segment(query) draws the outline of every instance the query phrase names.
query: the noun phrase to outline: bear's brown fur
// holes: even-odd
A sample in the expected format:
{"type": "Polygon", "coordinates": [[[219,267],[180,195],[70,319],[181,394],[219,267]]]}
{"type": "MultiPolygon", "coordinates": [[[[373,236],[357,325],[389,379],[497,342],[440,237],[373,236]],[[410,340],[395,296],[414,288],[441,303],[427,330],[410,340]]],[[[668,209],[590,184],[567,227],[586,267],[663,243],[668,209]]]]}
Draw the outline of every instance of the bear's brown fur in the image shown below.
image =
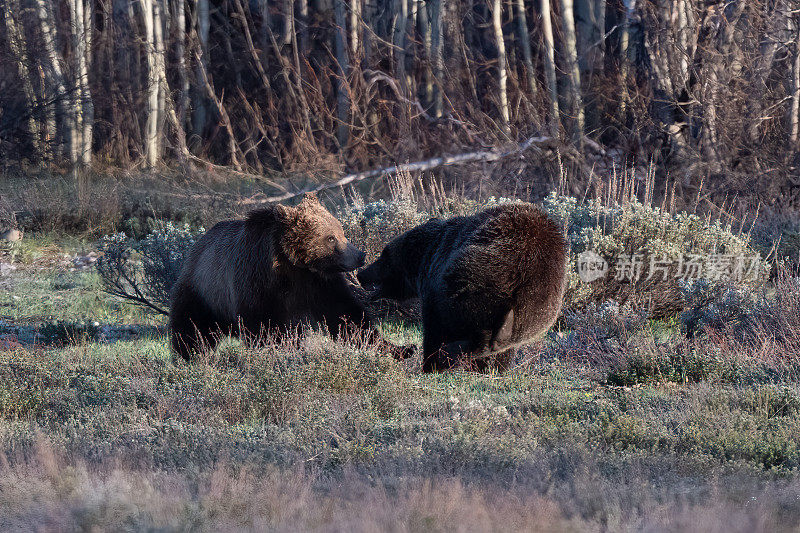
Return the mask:
{"type": "Polygon", "coordinates": [[[416,297],[421,299],[423,334],[423,370],[427,372],[448,369],[458,365],[481,370],[492,368],[505,369],[511,360],[515,346],[539,338],[554,322],[560,311],[566,281],[567,245],[559,226],[540,209],[530,204],[508,204],[489,209],[473,216],[430,221],[403,234],[388,244],[374,263],[360,272],[358,277],[362,284],[376,288],[373,297],[401,300],[416,297]]]}
{"type": "Polygon", "coordinates": [[[175,352],[188,360],[202,348],[213,348],[221,334],[240,335],[245,332],[256,339],[268,330],[272,333],[305,324],[325,324],[335,336],[350,326],[367,328],[369,335],[379,339],[361,302],[354,293],[344,274],[363,265],[365,255],[346,240],[341,224],[318,202],[315,195],[307,195],[297,207],[277,205],[251,212],[246,219],[219,222],[198,240],[184,265],[173,291],[170,312],[171,343],[175,352]]]}

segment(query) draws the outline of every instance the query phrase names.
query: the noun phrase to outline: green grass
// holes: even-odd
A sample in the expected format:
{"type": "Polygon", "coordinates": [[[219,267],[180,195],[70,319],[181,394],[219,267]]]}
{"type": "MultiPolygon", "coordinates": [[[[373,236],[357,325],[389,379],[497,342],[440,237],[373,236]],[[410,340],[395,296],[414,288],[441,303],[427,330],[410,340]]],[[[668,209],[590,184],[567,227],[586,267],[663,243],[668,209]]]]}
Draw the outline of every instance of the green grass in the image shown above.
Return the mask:
{"type": "MultiPolygon", "coordinates": [[[[736,530],[790,530],[800,524],[800,383],[788,372],[780,372],[762,362],[736,359],[698,343],[692,353],[668,342],[678,325],[659,322],[647,326],[661,351],[643,349],[609,365],[594,365],[576,356],[542,357],[501,376],[458,372],[422,376],[414,361],[399,364],[371,346],[335,342],[317,333],[257,350],[227,340],[208,359],[192,365],[174,362],[163,337],[105,344],[86,341],[60,347],[28,347],[0,353],[0,529],[85,530],[401,530],[405,531],[496,530],[706,529],[717,523],[736,530]]],[[[42,317],[124,323],[154,320],[101,293],[95,273],[20,269],[7,279],[1,295],[5,311],[21,321],[42,317]]],[[[383,332],[395,342],[420,342],[419,330],[387,322],[383,332]]]]}
{"type": "Polygon", "coordinates": [[[90,320],[110,324],[141,324],[164,323],[162,319],[138,307],[130,305],[103,292],[98,274],[92,270],[70,272],[67,268],[41,270],[22,267],[10,279],[0,286],[0,314],[13,323],[36,323],[53,320],[90,320]]]}

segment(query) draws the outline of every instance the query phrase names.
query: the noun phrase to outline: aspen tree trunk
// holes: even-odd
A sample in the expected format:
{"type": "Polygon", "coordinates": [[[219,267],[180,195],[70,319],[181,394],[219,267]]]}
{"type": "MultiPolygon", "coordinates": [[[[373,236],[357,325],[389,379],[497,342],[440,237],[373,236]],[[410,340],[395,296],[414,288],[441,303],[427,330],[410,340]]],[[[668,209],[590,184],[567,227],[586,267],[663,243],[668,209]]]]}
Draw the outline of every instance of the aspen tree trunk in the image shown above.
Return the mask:
{"type": "Polygon", "coordinates": [[[395,65],[395,77],[400,83],[400,85],[407,96],[406,61],[406,28],[408,17],[408,4],[406,0],[394,0],[394,7],[395,19],[393,35],[393,53],[395,65]]]}
{"type": "Polygon", "coordinates": [[[186,19],[185,0],[176,0],[175,11],[175,22],[176,34],[175,52],[179,83],[180,89],[177,104],[177,114],[181,129],[185,129],[186,125],[186,120],[189,103],[189,79],[186,67],[186,40],[188,35],[187,30],[186,19]]]}
{"type": "Polygon", "coordinates": [[[436,118],[441,118],[443,114],[443,97],[442,92],[444,81],[443,28],[443,19],[442,0],[428,0],[426,3],[429,9],[428,15],[430,20],[431,46],[431,52],[433,55],[434,73],[433,94],[433,113],[436,118]]]}
{"type": "Polygon", "coordinates": [[[416,13],[417,4],[416,0],[405,0],[406,6],[406,12],[409,17],[406,22],[404,53],[404,63],[406,74],[406,86],[409,95],[415,95],[416,91],[416,86],[414,72],[418,61],[413,44],[415,39],[415,34],[417,26],[416,13]]]}
{"type": "Polygon", "coordinates": [[[552,23],[550,0],[541,0],[541,6],[542,26],[545,54],[544,61],[546,82],[548,87],[550,114],[550,123],[551,135],[557,138],[560,127],[560,122],[555,60],[555,50],[552,23]]]}
{"type": "Polygon", "coordinates": [[[736,53],[734,38],[736,27],[745,7],[745,2],[741,0],[728,4],[727,8],[719,11],[710,22],[715,33],[712,45],[701,51],[703,68],[701,72],[702,86],[700,93],[703,112],[703,131],[700,144],[701,151],[710,171],[716,173],[721,172],[723,167],[722,148],[719,138],[718,109],[724,105],[720,97],[721,89],[729,84],[728,72],[736,53]]]}
{"type": "Polygon", "coordinates": [[[796,20],[797,34],[795,44],[795,49],[792,80],[792,97],[790,115],[790,141],[795,151],[800,151],[800,20],[796,20]]]}
{"type": "Polygon", "coordinates": [[[308,0],[298,0],[300,27],[297,31],[297,17],[291,22],[296,34],[299,34],[299,39],[295,35],[295,39],[299,40],[299,47],[303,54],[309,51],[309,39],[308,35],[309,11],[308,0]]]}
{"type": "Polygon", "coordinates": [[[144,34],[144,43],[146,62],[147,95],[145,136],[144,141],[144,150],[146,163],[149,168],[156,167],[159,155],[158,139],[159,127],[159,95],[160,77],[158,71],[158,62],[155,41],[155,20],[154,16],[155,8],[154,3],[159,0],[141,0],[144,34]]]}
{"type": "Polygon", "coordinates": [[[517,26],[518,32],[518,36],[523,57],[523,62],[526,73],[529,93],[534,97],[537,92],[537,86],[531,51],[529,28],[527,22],[525,0],[515,0],[517,26]]]}
{"type": "Polygon", "coordinates": [[[87,166],[91,165],[94,110],[88,82],[89,68],[89,56],[91,52],[92,33],[91,22],[91,5],[83,0],[70,0],[71,18],[72,42],[75,64],[75,96],[74,100],[75,104],[74,112],[76,118],[75,122],[77,142],[76,151],[76,161],[82,165],[87,166]]]}
{"type": "Polygon", "coordinates": [[[362,0],[351,0],[350,4],[350,49],[351,57],[355,62],[359,56],[362,14],[362,0]]]}
{"type": "Polygon", "coordinates": [[[335,45],[336,57],[339,69],[339,75],[337,78],[337,117],[338,121],[337,134],[337,139],[340,145],[340,149],[344,149],[349,139],[349,96],[347,90],[349,67],[349,63],[347,55],[346,22],[346,0],[335,0],[335,45]]]}
{"type": "Polygon", "coordinates": [[[630,26],[630,21],[633,15],[636,0],[623,0],[624,10],[620,41],[620,83],[622,92],[620,100],[620,118],[624,122],[629,98],[628,87],[628,75],[630,63],[629,52],[630,26]]]}
{"type": "Polygon", "coordinates": [[[283,5],[283,27],[282,44],[285,46],[290,44],[293,37],[293,31],[292,31],[294,12],[294,0],[284,0],[283,5]]]}
{"type": "MultiPolygon", "coordinates": [[[[208,42],[210,30],[210,23],[209,0],[196,0],[196,33],[200,52],[199,56],[202,64],[197,65],[196,72],[197,88],[194,99],[193,130],[194,135],[201,137],[207,123],[208,115],[207,100],[205,96],[203,75],[206,71],[207,67],[206,63],[208,54],[208,42]]],[[[266,9],[267,1],[263,0],[263,5],[266,9]]]]}
{"type": "MultiPolygon", "coordinates": [[[[182,165],[186,165],[189,153],[186,140],[186,120],[189,97],[189,82],[186,67],[186,19],[185,0],[174,0],[174,17],[171,24],[175,38],[175,63],[177,72],[178,92],[176,101],[170,95],[168,83],[166,77],[166,50],[164,50],[162,60],[164,67],[162,71],[162,82],[164,90],[164,100],[166,108],[166,114],[174,129],[176,137],[178,162],[182,165]]],[[[165,4],[165,12],[169,12],[166,2],[165,4]]]]}
{"type": "Polygon", "coordinates": [[[158,140],[157,147],[159,160],[163,157],[166,124],[168,120],[172,126],[176,137],[177,145],[176,150],[180,163],[184,164],[188,155],[188,149],[186,145],[184,127],[176,112],[175,103],[171,95],[166,73],[167,55],[167,41],[166,37],[175,23],[170,17],[169,0],[155,0],[154,7],[154,46],[156,53],[156,63],[158,82],[158,123],[157,136],[158,140]]]}
{"type": "Polygon", "coordinates": [[[502,0],[493,0],[492,9],[492,21],[498,57],[498,79],[499,93],[498,97],[499,101],[499,109],[502,120],[503,131],[508,135],[510,133],[509,124],[510,120],[507,91],[507,60],[502,25],[502,0]]]}
{"type": "Polygon", "coordinates": [[[682,77],[688,78],[688,71],[690,55],[684,51],[689,51],[691,35],[691,29],[689,22],[691,19],[691,0],[679,0],[678,3],[678,52],[680,59],[680,72],[682,77]]]}
{"type": "Polygon", "coordinates": [[[585,119],[581,91],[580,71],[577,58],[573,0],[561,0],[561,4],[564,38],[564,52],[567,66],[568,80],[567,95],[570,102],[571,113],[574,118],[573,138],[580,146],[583,136],[585,119]]]}
{"type": "Polygon", "coordinates": [[[162,143],[164,126],[166,119],[166,103],[168,87],[166,76],[166,51],[164,35],[166,8],[166,0],[154,0],[154,10],[153,14],[154,30],[154,44],[156,63],[156,71],[158,79],[158,100],[157,131],[158,141],[157,146],[159,159],[162,155],[162,143]]]}
{"type": "Polygon", "coordinates": [[[85,59],[83,28],[83,0],[69,0],[70,18],[70,36],[73,55],[73,62],[74,80],[70,88],[72,109],[75,121],[76,142],[75,149],[77,162],[81,162],[84,148],[83,139],[83,132],[82,77],[84,70],[81,65],[81,58],[85,59]]]}
{"type": "Polygon", "coordinates": [[[45,142],[49,136],[46,123],[43,137],[40,125],[36,119],[36,114],[41,111],[41,103],[37,93],[34,89],[33,83],[28,65],[31,64],[26,41],[21,24],[16,19],[21,13],[20,5],[18,0],[8,0],[4,13],[9,47],[16,61],[19,75],[23,85],[23,91],[27,100],[28,114],[28,127],[36,157],[45,160],[48,149],[45,142]]]}
{"type": "MultiPolygon", "coordinates": [[[[460,49],[463,67],[469,86],[470,94],[475,102],[479,101],[477,90],[477,82],[474,68],[471,60],[470,47],[470,43],[472,43],[474,26],[474,5],[473,0],[468,0],[462,4],[464,10],[462,15],[458,18],[461,20],[461,31],[455,35],[458,40],[457,45],[460,49]]],[[[456,47],[456,42],[452,44],[456,47]]]]}
{"type": "Polygon", "coordinates": [[[73,108],[66,87],[61,61],[57,52],[55,30],[55,19],[53,13],[51,0],[36,0],[36,13],[43,40],[44,68],[49,93],[48,98],[53,98],[55,102],[57,127],[60,146],[69,159],[70,163],[74,166],[77,161],[77,136],[73,108]]]}
{"type": "Polygon", "coordinates": [[[92,158],[94,117],[95,115],[93,99],[91,93],[89,79],[89,74],[92,70],[93,36],[93,17],[92,0],[83,0],[86,2],[84,10],[84,33],[86,37],[85,50],[85,57],[83,61],[83,66],[86,74],[81,76],[82,83],[84,124],[83,135],[84,150],[83,153],[83,164],[87,166],[91,164],[92,158]]]}

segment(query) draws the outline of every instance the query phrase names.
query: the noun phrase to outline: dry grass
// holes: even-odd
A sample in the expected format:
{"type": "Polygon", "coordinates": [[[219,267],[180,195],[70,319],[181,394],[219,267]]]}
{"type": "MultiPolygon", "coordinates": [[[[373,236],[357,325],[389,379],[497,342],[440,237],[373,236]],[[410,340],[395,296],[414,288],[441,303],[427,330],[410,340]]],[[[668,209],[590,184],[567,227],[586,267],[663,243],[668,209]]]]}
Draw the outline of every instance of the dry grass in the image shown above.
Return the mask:
{"type": "Polygon", "coordinates": [[[723,478],[711,481],[703,498],[690,492],[661,499],[652,494],[638,498],[638,508],[616,500],[617,494],[597,495],[590,479],[585,488],[575,487],[577,500],[606,506],[607,514],[597,517],[564,501],[564,487],[555,486],[553,495],[532,492],[525,480],[506,485],[489,482],[477,486],[451,476],[376,478],[349,469],[335,477],[297,467],[281,470],[273,467],[257,470],[220,463],[189,472],[134,469],[109,462],[88,466],[65,458],[41,435],[28,457],[2,461],[0,473],[0,526],[5,531],[186,531],[458,531],[629,531],[766,532],[789,531],[795,503],[790,500],[800,489],[796,483],[742,486],[732,491],[723,478]]]}

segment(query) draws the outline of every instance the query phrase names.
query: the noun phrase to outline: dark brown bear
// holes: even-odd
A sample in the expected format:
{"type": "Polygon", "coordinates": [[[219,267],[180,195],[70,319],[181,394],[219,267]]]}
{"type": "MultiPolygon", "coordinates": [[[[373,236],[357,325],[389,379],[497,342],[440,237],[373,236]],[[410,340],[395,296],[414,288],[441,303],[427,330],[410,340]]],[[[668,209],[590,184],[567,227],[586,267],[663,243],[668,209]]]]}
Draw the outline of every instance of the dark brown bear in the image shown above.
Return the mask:
{"type": "Polygon", "coordinates": [[[341,225],[318,201],[315,195],[307,195],[297,207],[277,205],[251,212],[245,220],[224,221],[217,224],[198,240],[183,267],[173,292],[170,310],[171,344],[176,353],[188,360],[200,349],[213,348],[221,334],[241,335],[244,331],[257,338],[268,329],[273,332],[303,324],[325,324],[334,335],[340,334],[347,326],[367,327],[369,337],[375,334],[362,302],[357,298],[343,274],[363,266],[365,255],[347,241],[341,225]]]}
{"type": "Polygon", "coordinates": [[[421,299],[423,335],[423,370],[428,373],[460,366],[484,371],[493,368],[504,370],[511,361],[515,347],[539,337],[554,323],[560,311],[566,281],[567,245],[559,226],[540,209],[530,204],[508,204],[489,209],[473,216],[430,221],[401,235],[387,245],[377,260],[359,273],[358,278],[363,285],[375,288],[374,298],[406,299],[416,297],[421,299]]]}

